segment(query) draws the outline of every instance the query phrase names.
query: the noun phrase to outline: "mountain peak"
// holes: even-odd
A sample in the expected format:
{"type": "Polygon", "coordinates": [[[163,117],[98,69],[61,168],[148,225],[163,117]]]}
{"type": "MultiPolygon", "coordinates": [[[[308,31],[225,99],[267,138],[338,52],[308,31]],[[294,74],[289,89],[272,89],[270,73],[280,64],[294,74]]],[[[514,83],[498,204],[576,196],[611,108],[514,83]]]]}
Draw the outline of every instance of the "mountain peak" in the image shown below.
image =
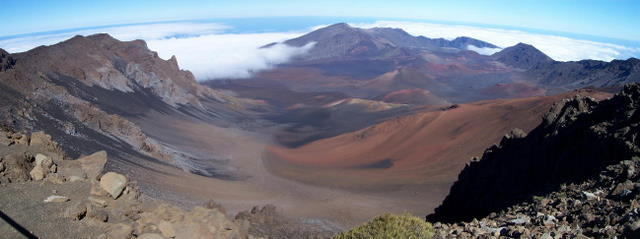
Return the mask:
{"type": "Polygon", "coordinates": [[[338,23],[330,25],[324,28],[327,29],[348,29],[352,28],[349,24],[342,22],[343,23],[338,23]]]}
{"type": "Polygon", "coordinates": [[[497,53],[493,54],[493,56],[496,60],[511,66],[524,69],[531,69],[544,63],[553,62],[551,58],[533,46],[525,43],[519,43],[513,46],[508,47],[497,53]]]}
{"type": "MultiPolygon", "coordinates": [[[[416,37],[399,28],[389,28],[379,27],[367,29],[363,29],[351,26],[345,23],[339,23],[318,29],[303,36],[285,41],[285,44],[298,47],[304,46],[312,42],[316,43],[314,47],[306,54],[305,59],[309,60],[333,58],[338,57],[356,58],[380,56],[390,53],[399,48],[405,48],[438,51],[467,50],[468,45],[473,45],[477,47],[482,47],[497,48],[495,45],[475,39],[466,37],[459,37],[452,41],[440,38],[438,39],[433,39],[420,36],[416,37]]],[[[274,44],[270,44],[263,47],[268,47],[274,44]]]]}

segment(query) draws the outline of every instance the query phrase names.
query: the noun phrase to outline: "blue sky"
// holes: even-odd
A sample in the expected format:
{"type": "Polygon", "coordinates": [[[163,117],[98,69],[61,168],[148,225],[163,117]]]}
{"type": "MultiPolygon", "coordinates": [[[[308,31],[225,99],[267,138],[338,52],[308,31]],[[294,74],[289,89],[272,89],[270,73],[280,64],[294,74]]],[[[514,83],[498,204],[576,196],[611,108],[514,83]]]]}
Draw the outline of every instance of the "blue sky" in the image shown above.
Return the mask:
{"type": "Polygon", "coordinates": [[[607,37],[636,41],[640,41],[640,1],[628,0],[541,0],[453,1],[400,0],[394,1],[357,0],[353,1],[334,0],[312,1],[257,0],[241,1],[210,1],[188,0],[175,1],[127,0],[98,0],[94,1],[78,0],[2,0],[0,15],[7,20],[0,29],[0,36],[4,36],[59,29],[139,22],[216,18],[230,18],[284,16],[321,16],[368,17],[422,19],[520,27],[607,37]]]}

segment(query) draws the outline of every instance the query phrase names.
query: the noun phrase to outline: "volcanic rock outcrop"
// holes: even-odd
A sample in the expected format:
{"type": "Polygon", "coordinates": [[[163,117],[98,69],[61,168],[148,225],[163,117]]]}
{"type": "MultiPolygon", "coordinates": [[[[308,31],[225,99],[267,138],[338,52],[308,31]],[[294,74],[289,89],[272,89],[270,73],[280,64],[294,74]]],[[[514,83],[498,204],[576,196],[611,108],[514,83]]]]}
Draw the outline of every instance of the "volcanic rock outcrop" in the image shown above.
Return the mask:
{"type": "Polygon", "coordinates": [[[247,229],[242,226],[243,220],[230,220],[221,208],[201,206],[186,210],[152,200],[142,200],[136,183],[128,180],[126,176],[115,172],[106,172],[104,166],[107,162],[107,155],[104,151],[76,160],[70,160],[55,141],[47,140],[48,135],[38,132],[29,136],[6,128],[0,128],[0,204],[9,206],[2,206],[3,223],[0,223],[0,235],[7,238],[103,238],[108,239],[151,238],[248,238],[247,229]],[[29,177],[29,172],[39,167],[47,168],[49,173],[36,177],[29,177]]]}
{"type": "MultiPolygon", "coordinates": [[[[517,129],[505,136],[500,143],[487,149],[480,159],[473,159],[462,171],[443,202],[428,219],[434,221],[450,222],[480,218],[530,199],[535,195],[544,195],[559,189],[561,185],[577,184],[587,182],[586,188],[596,185],[605,189],[605,196],[614,198],[620,195],[634,192],[633,183],[638,181],[634,170],[618,175],[601,173],[607,166],[634,159],[640,152],[638,137],[640,118],[640,84],[630,84],[611,99],[597,102],[587,97],[576,97],[556,103],[544,117],[542,123],[527,135],[517,129]],[[625,184],[616,186],[617,182],[626,182],[619,177],[630,177],[631,186],[625,184]],[[600,177],[609,177],[604,186],[597,181],[600,172],[600,177]],[[620,186],[618,190],[612,188],[620,186]]],[[[599,197],[599,193],[588,191],[586,197],[599,197]]],[[[609,223],[618,223],[619,218],[609,223]]],[[[621,210],[618,215],[625,214],[621,210]]]]}

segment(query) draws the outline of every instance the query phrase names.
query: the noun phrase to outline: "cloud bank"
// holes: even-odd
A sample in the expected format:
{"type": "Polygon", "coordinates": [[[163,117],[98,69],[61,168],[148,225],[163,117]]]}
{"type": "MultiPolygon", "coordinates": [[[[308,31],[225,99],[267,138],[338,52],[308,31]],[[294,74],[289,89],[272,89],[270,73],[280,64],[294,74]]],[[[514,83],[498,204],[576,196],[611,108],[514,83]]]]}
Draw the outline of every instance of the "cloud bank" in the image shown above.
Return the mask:
{"type": "MultiPolygon", "coordinates": [[[[0,47],[12,53],[25,51],[40,45],[50,45],[68,39],[75,35],[88,35],[98,33],[108,33],[118,39],[123,40],[144,39],[150,49],[155,51],[165,60],[175,55],[181,68],[192,71],[198,80],[215,79],[228,79],[249,77],[255,72],[272,68],[308,51],[314,44],[301,47],[293,47],[282,44],[277,44],[269,48],[259,48],[267,44],[291,39],[324,26],[317,26],[294,32],[244,33],[240,34],[228,33],[230,26],[213,23],[181,22],[183,23],[160,23],[86,29],[43,34],[34,34],[11,38],[0,39],[0,47]]],[[[531,33],[522,31],[470,26],[398,21],[379,21],[365,24],[356,23],[351,25],[364,28],[379,27],[388,27],[401,28],[413,35],[421,35],[427,37],[453,39],[460,36],[467,36],[489,42],[503,48],[522,42],[533,45],[554,59],[562,61],[593,59],[609,61],[613,59],[624,59],[640,55],[640,48],[630,47],[614,44],[575,39],[559,36],[531,33]]],[[[479,48],[470,45],[469,49],[488,56],[501,49],[479,48]]]]}
{"type": "Polygon", "coordinates": [[[293,47],[282,44],[277,44],[269,48],[260,49],[260,47],[270,43],[283,41],[303,34],[303,32],[284,32],[268,33],[234,34],[224,33],[229,27],[224,25],[211,23],[167,23],[165,24],[151,24],[111,27],[79,30],[56,33],[32,35],[0,40],[0,47],[12,53],[25,51],[41,45],[50,45],[63,41],[76,35],[89,35],[99,33],[107,33],[120,40],[124,41],[138,39],[144,39],[151,50],[158,52],[160,57],[167,59],[175,55],[181,68],[192,71],[198,80],[229,78],[242,78],[249,77],[255,72],[271,68],[279,64],[285,63],[293,57],[303,54],[314,45],[310,44],[302,47],[293,47]]]}
{"type": "MultiPolygon", "coordinates": [[[[358,24],[352,24],[352,25],[365,28],[378,27],[386,27],[401,28],[413,35],[420,35],[431,38],[443,38],[451,40],[460,36],[465,36],[474,38],[488,42],[503,48],[515,45],[520,42],[526,43],[534,46],[555,60],[562,61],[574,61],[586,59],[591,59],[609,61],[616,59],[625,59],[640,55],[640,48],[630,47],[614,44],[576,39],[560,36],[532,33],[516,30],[511,30],[483,27],[416,22],[394,21],[378,21],[374,23],[358,24]]],[[[474,50],[481,54],[493,54],[489,49],[472,47],[470,50],[474,50]]]]}
{"type": "Polygon", "coordinates": [[[157,51],[161,57],[166,59],[176,54],[180,66],[192,71],[198,79],[244,78],[249,77],[255,72],[271,68],[288,61],[293,57],[306,53],[314,44],[309,44],[302,47],[292,47],[281,43],[268,48],[259,48],[267,44],[281,41],[298,36],[300,34],[284,33],[259,33],[257,34],[219,34],[205,35],[197,37],[164,39],[147,41],[149,48],[157,51]]]}

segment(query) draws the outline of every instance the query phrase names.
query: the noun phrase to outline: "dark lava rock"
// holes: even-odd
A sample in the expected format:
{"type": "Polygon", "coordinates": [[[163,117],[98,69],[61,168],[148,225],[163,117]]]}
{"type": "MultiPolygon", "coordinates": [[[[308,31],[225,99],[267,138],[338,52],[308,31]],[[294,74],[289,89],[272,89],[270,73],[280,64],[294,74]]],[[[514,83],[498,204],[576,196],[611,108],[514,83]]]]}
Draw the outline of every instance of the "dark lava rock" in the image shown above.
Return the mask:
{"type": "Polygon", "coordinates": [[[442,204],[427,219],[431,221],[447,222],[456,224],[435,223],[436,238],[445,238],[452,232],[449,228],[463,221],[480,220],[480,224],[466,223],[466,231],[473,232],[471,237],[480,237],[488,232],[486,225],[491,225],[495,228],[504,227],[504,235],[512,237],[561,238],[614,238],[638,238],[640,214],[640,175],[635,171],[640,165],[638,134],[640,130],[640,113],[636,113],[640,103],[640,85],[632,84],[625,87],[623,91],[612,98],[598,103],[588,98],[578,97],[560,102],[553,106],[538,127],[524,137],[516,131],[505,136],[500,144],[487,149],[481,159],[472,161],[460,174],[459,178],[442,204]]]}

